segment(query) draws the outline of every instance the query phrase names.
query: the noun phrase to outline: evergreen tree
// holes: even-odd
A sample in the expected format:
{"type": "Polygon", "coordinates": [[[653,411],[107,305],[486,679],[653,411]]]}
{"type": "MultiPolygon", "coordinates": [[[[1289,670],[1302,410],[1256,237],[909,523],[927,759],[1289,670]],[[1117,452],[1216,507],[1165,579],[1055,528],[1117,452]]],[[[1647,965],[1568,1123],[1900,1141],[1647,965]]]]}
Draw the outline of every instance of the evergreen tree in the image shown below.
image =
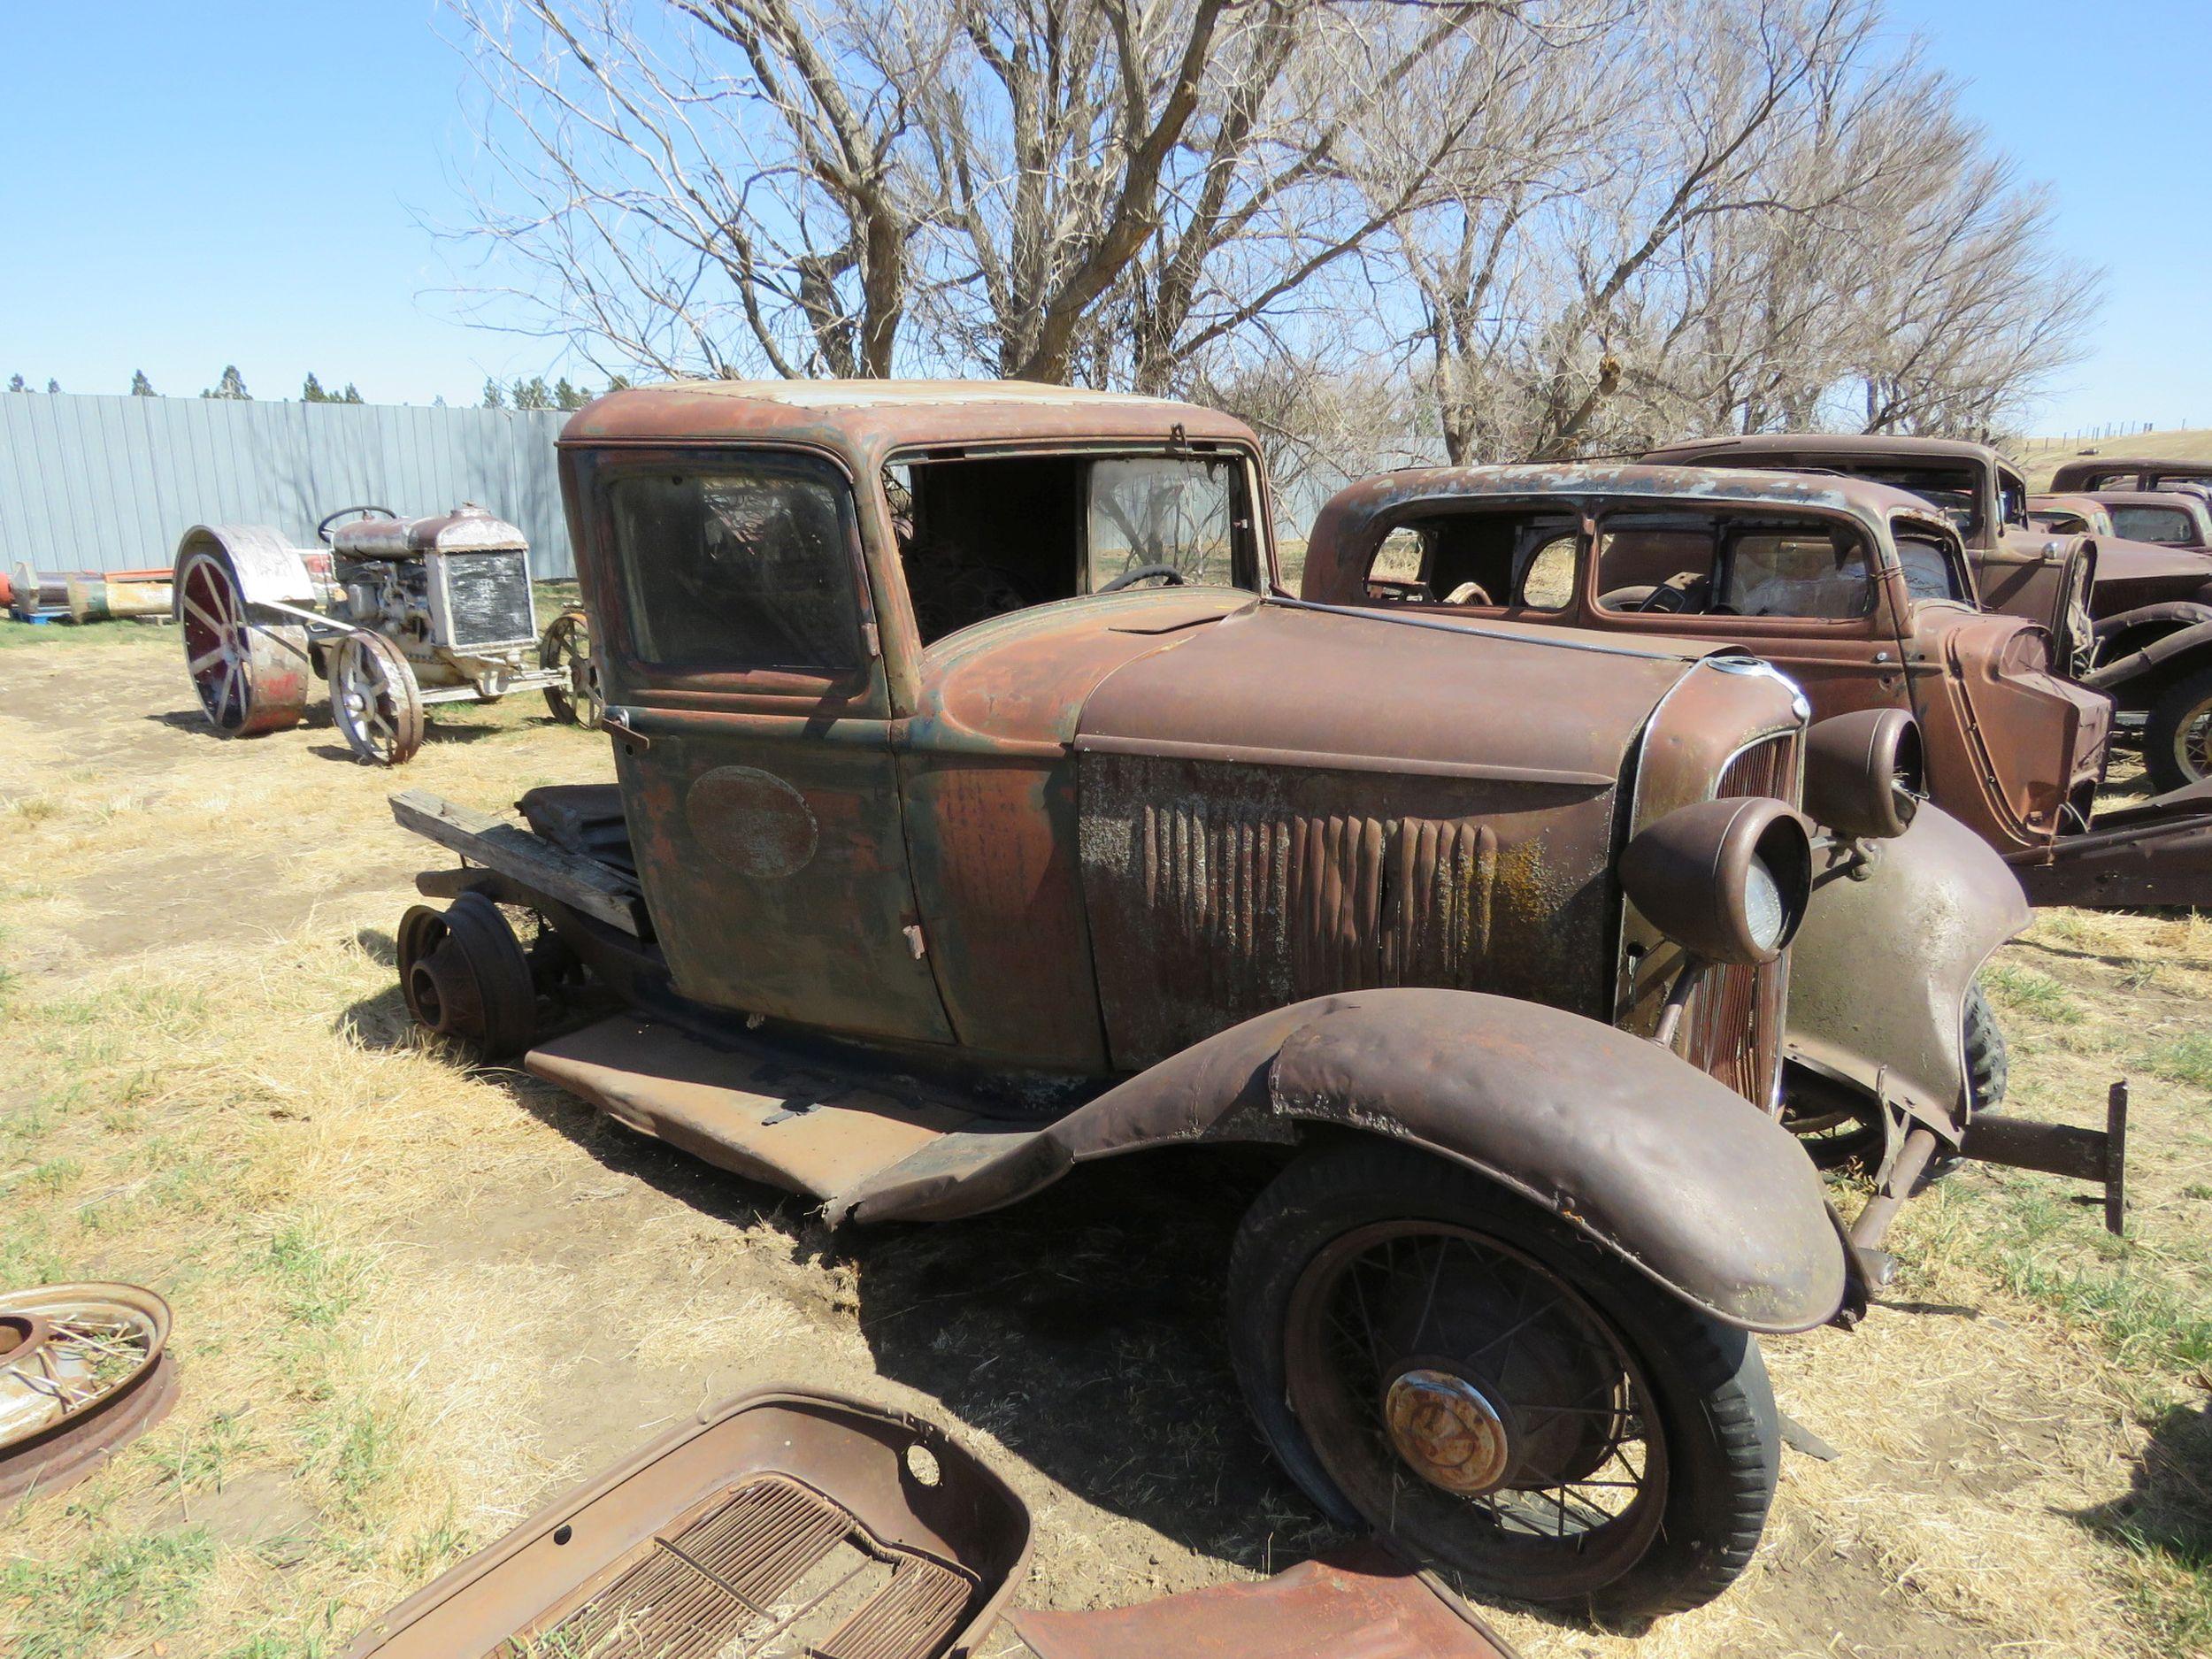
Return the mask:
{"type": "Polygon", "coordinates": [[[498,409],[506,407],[505,394],[498,383],[494,380],[488,378],[483,389],[481,406],[489,409],[498,409]]]}
{"type": "Polygon", "coordinates": [[[226,366],[216,388],[202,391],[203,398],[230,401],[251,401],[250,396],[236,366],[233,365],[226,366]]]}
{"type": "Polygon", "coordinates": [[[564,376],[557,380],[553,389],[553,395],[556,406],[564,411],[572,411],[580,408],[587,400],[586,396],[564,376]]]}
{"type": "Polygon", "coordinates": [[[46,388],[47,393],[50,395],[59,394],[61,390],[57,379],[50,378],[46,388]]]}
{"type": "Polygon", "coordinates": [[[542,410],[553,407],[552,393],[541,377],[534,377],[528,380],[518,379],[511,386],[512,406],[518,410],[542,410]]]}
{"type": "Polygon", "coordinates": [[[341,403],[357,405],[363,403],[364,400],[354,383],[348,381],[343,391],[333,400],[341,403]]]}
{"type": "Polygon", "coordinates": [[[144,372],[141,370],[134,372],[130,388],[130,395],[134,396],[150,397],[157,396],[144,372]]]}
{"type": "Polygon", "coordinates": [[[313,373],[310,372],[306,376],[301,396],[303,403],[319,403],[333,401],[313,373]]]}
{"type": "Polygon", "coordinates": [[[27,392],[28,388],[23,375],[19,373],[12,377],[8,388],[11,392],[27,392]]]}
{"type": "Polygon", "coordinates": [[[608,393],[631,388],[634,381],[626,375],[618,373],[611,376],[606,389],[608,393]]]}

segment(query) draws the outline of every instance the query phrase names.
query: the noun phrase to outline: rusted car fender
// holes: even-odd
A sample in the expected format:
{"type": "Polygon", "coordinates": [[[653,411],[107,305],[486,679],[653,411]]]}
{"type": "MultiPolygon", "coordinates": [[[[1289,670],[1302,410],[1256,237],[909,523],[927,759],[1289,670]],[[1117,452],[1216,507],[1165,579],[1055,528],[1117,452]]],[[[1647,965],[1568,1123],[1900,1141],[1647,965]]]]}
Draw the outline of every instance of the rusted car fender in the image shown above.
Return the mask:
{"type": "Polygon", "coordinates": [[[2173,602],[2119,614],[2099,624],[2100,636],[2115,639],[2137,630],[2167,626],[2173,629],[2096,667],[2081,680],[2083,684],[2093,689],[2110,691],[2131,684],[2180,659],[2212,650],[2212,610],[2193,602],[2173,602]]]}
{"type": "Polygon", "coordinates": [[[1976,973],[1992,953],[2027,926],[2032,915],[2018,879],[1988,842],[1950,815],[1923,803],[1905,834],[1871,846],[1871,861],[1855,877],[1839,864],[1817,876],[1806,918],[1793,942],[1786,1058],[1870,1099],[1887,1100],[1954,1142],[1968,1120],[1969,1099],[1963,1040],[1964,1003],[1976,973]]]}
{"type": "Polygon", "coordinates": [[[1830,1319],[1844,1295],[1846,1263],[1816,1171],[1793,1136],[1730,1089],[1653,1043],[1580,1016],[1519,1000],[1455,990],[1393,987],[1330,995],[1290,1005],[1228,1028],[1127,1080],[1047,1128],[1027,1134],[954,1134],[829,1206],[858,1220],[946,1219],[1001,1207],[1034,1194],[1079,1163],[1181,1142],[1289,1140],[1301,1125],[1325,1125],[1411,1144],[1466,1166],[1552,1212],[1684,1301],[1729,1324],[1764,1333],[1805,1330],[1830,1319]]]}

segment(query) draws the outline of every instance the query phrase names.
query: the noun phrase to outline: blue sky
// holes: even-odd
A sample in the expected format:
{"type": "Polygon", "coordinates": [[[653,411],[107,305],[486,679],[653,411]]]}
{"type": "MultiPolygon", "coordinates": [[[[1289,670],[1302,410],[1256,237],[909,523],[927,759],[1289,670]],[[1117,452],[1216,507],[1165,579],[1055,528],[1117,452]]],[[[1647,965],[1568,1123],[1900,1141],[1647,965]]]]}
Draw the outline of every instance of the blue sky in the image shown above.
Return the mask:
{"type": "MultiPolygon", "coordinates": [[[[8,71],[0,118],[0,371],[75,391],[123,391],[141,367],[162,393],[194,395],[235,361],[257,396],[296,396],[309,370],[333,386],[352,380],[371,402],[475,401],[484,379],[559,370],[546,344],[465,326],[451,298],[454,252],[426,227],[458,219],[454,171],[468,164],[459,61],[441,39],[431,0],[340,0],[340,4],[29,5],[7,7],[8,71]]],[[[2055,196],[2063,246],[2108,268],[2108,303],[2087,361],[2063,378],[2034,426],[2049,432],[2120,421],[2212,425],[2212,4],[2204,0],[1892,0],[1893,25],[1926,35],[1933,59],[1963,80],[1968,110],[2055,196]]]]}

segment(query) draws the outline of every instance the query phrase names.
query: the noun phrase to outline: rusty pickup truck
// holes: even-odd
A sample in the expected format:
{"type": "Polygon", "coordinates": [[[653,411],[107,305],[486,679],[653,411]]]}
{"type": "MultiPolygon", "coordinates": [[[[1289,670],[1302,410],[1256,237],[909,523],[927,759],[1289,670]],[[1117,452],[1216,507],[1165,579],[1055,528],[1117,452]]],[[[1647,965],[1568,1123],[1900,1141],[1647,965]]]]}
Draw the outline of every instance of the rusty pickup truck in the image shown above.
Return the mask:
{"type": "MultiPolygon", "coordinates": [[[[532,790],[516,822],[417,794],[394,799],[400,822],[455,852],[397,930],[402,988],[423,1025],[576,1093],[620,1122],[736,1172],[812,1196],[833,1221],[949,1220],[1035,1197],[1079,1164],[1164,1147],[1245,1148],[1281,1165],[1243,1220],[1229,1271],[1230,1348],[1247,1400],[1273,1451],[1317,1505],[1495,1594],[1649,1614],[1711,1598],[1747,1564],[1776,1481],[1777,1421],[1755,1333],[1807,1329],[1861,1306],[1883,1223],[1932,1159],[1956,1148],[1969,1106],[1962,1005],[1975,966],[2025,918],[2016,886],[1983,844],[1910,793],[1914,723],[1891,710],[1823,728],[1786,678],[1741,649],[1310,606],[1281,595],[1259,446],[1240,422],[1190,404],[1016,383],[704,383],[611,394],[571,419],[558,451],[618,782],[532,790]],[[1851,1248],[1777,1102],[1787,1044],[1889,1102],[1896,1142],[1851,1248]]],[[[2071,1132],[2070,1157],[2116,1177],[2117,1134],[2071,1132]]]]}

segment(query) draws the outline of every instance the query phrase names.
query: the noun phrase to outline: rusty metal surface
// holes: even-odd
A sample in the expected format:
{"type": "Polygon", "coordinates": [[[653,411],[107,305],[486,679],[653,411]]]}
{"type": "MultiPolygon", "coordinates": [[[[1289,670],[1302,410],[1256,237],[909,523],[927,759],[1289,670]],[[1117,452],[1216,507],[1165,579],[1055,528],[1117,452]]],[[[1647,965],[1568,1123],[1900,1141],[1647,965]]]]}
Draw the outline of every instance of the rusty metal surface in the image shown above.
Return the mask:
{"type": "Polygon", "coordinates": [[[2084,833],[2062,840],[2045,855],[2015,856],[2012,867],[2034,903],[2118,907],[2185,905],[2212,909],[2212,780],[2183,787],[2130,807],[2098,813],[2084,833]]]}
{"type": "Polygon", "coordinates": [[[431,552],[527,551],[528,542],[520,530],[472,502],[442,513],[413,518],[366,518],[337,526],[328,533],[334,554],[349,558],[401,558],[419,557],[431,552]]]}
{"type": "Polygon", "coordinates": [[[117,1449],[161,1420],[174,1403],[177,1379],[167,1349],[172,1312],[160,1295],[137,1286],[79,1282],[0,1294],[0,1501],[63,1491],[94,1473],[117,1449]]]}
{"type": "MultiPolygon", "coordinates": [[[[1919,497],[1852,479],[1684,465],[1624,469],[1603,466],[1402,473],[1350,487],[1322,511],[1308,555],[1308,591],[1337,595],[1363,589],[1367,561],[1391,518],[1479,497],[1571,503],[1605,495],[1617,474],[1632,473],[1645,500],[1671,500],[1688,505],[1747,501],[1784,508],[1840,511],[1863,490],[1866,516],[1853,515],[1874,538],[1886,597],[1864,626],[1850,631],[1826,622],[1712,616],[1627,617],[1594,605],[1586,571],[1567,607],[1540,618],[1565,628],[1649,639],[1658,628],[1731,643],[1774,660],[1804,688],[1816,718],[1885,706],[1916,714],[1924,727],[1928,779],[1936,800],[2007,853],[2046,846],[2067,828],[2066,809],[2085,798],[2101,774],[2110,718],[2109,702],[2048,671],[2049,651],[2033,625],[2017,617],[1978,616],[1948,603],[1915,603],[1888,549],[1895,512],[1927,513],[1919,497]]],[[[1883,457],[1934,453],[1965,463],[1985,459],[1981,445],[1957,444],[1916,449],[1909,440],[1846,445],[1844,453],[1883,457]]],[[[1816,441],[1773,439],[1694,447],[1696,455],[1785,458],[1816,441]]],[[[2032,561],[2051,588],[2032,603],[2048,610],[2082,550],[2070,544],[2063,558],[2032,561]]],[[[1647,976],[1637,995],[1647,1005],[1658,993],[1647,976]]]]}
{"type": "Polygon", "coordinates": [[[1327,996],[1263,1014],[1195,1045],[1032,1134],[951,1135],[830,1203],[859,1221],[944,1219],[1004,1206],[1042,1190],[1079,1162],[1201,1139],[1275,1139],[1298,1121],[1326,1123],[1400,1140],[1469,1166],[1537,1202],[1691,1303],[1729,1323],[1760,1331],[1801,1330],[1827,1320],[1841,1300],[1844,1265],[1813,1166],[1791,1134],[1726,1087],[1639,1037],[1552,1008],[1477,994],[1399,987],[1327,996]]]}
{"type": "Polygon", "coordinates": [[[1962,1044],[1963,1004],[1976,973],[1991,953],[2026,926],[2032,915],[2016,878],[1993,849],[1951,815],[1924,804],[1904,835],[1878,844],[1863,879],[1836,871],[1821,881],[1793,948],[1790,1041],[1792,1060],[1850,1086],[1867,1099],[1886,1098],[1955,1141],[1970,1109],[1962,1044]]]}
{"type": "Polygon", "coordinates": [[[2098,620],[2150,603],[2186,601],[2212,602],[2212,557],[2203,551],[2104,536],[2097,538],[2095,573],[2090,596],[2091,615],[2098,620]]]}
{"type": "Polygon", "coordinates": [[[1179,424],[1189,439],[1253,442],[1249,429],[1233,418],[1198,405],[1063,386],[1006,381],[790,380],[748,381],[697,380],[614,392],[593,402],[570,419],[560,437],[562,447],[685,440],[818,442],[834,449],[874,449],[887,444],[951,444],[1061,438],[1087,441],[1135,437],[1165,438],[1179,424]]]}
{"type": "Polygon", "coordinates": [[[1013,1610],[1006,1624],[1038,1659],[1514,1659],[1514,1651],[1464,1604],[1425,1575],[1413,1572],[1370,1546],[1310,1560],[1257,1583],[1221,1585],[1135,1606],[1086,1612],[1013,1610]]]}
{"type": "Polygon", "coordinates": [[[932,1099],[909,1080],[894,1094],[881,1079],[856,1078],[825,1064],[808,1066],[764,1043],[712,1048],[667,1025],[622,1013],[541,1044],[525,1056],[524,1069],[591,1102],[620,1123],[742,1176],[826,1200],[857,1187],[944,1136],[976,1125],[976,1114],[951,1099],[932,1099]]]}
{"type": "Polygon", "coordinates": [[[1678,499],[1703,504],[1764,506],[1844,514],[1878,534],[1895,513],[1927,514],[1927,503],[1909,492],[1853,478],[1716,465],[1563,463],[1558,464],[1402,470],[1356,482],[1332,497],[1313,521],[1300,592],[1309,600],[1338,604],[1365,605],[1366,564],[1379,524],[1411,506],[1469,502],[1494,504],[1530,498],[1678,499]]]}
{"type": "Polygon", "coordinates": [[[2078,457],[2060,465],[2054,472],[2049,487],[2053,493],[2099,491],[2109,485],[2120,488],[2154,488],[2162,480],[2186,480],[2212,479],[2212,463],[2170,459],[2138,459],[2097,457],[2078,457]]]}
{"type": "Polygon", "coordinates": [[[1031,1529],[1027,1508],[1003,1481],[942,1431],[921,1419],[825,1392],[780,1386],[755,1390],[713,1409],[571,1492],[368,1625],[345,1650],[346,1659],[453,1659],[513,1651],[592,1654],[611,1659],[695,1659],[774,1642],[830,1659],[934,1659],[974,1650],[1026,1570],[1031,1529]]]}
{"type": "MultiPolygon", "coordinates": [[[[2032,519],[2039,514],[2065,515],[2081,520],[2084,528],[2078,532],[2066,529],[2057,529],[2059,534],[2083,534],[2094,536],[2101,541],[2112,534],[2111,522],[2105,508],[2095,497],[2084,494],[2032,494],[2027,500],[2032,519]]],[[[2038,528],[2058,528],[2055,526],[2039,525],[2038,528]]]]}

